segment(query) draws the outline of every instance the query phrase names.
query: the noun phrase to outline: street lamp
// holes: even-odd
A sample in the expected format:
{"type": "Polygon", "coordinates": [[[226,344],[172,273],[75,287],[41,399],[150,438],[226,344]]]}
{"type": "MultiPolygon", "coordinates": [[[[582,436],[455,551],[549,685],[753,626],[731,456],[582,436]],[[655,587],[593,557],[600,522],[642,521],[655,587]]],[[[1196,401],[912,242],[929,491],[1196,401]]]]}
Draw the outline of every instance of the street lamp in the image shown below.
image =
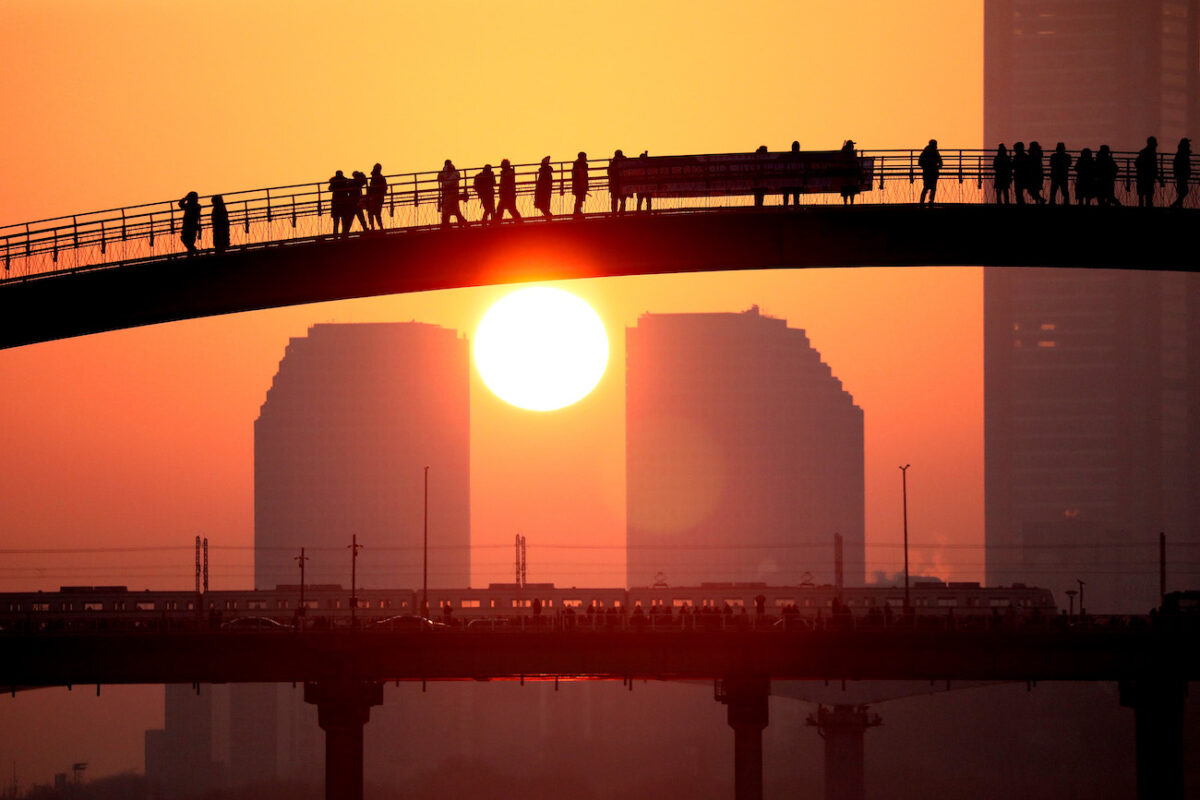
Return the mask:
{"type": "Polygon", "coordinates": [[[1069,613],[1068,620],[1073,619],[1074,615],[1074,602],[1075,596],[1080,593],[1074,589],[1065,590],[1065,594],[1069,597],[1069,613]]]}
{"type": "Polygon", "coordinates": [[[910,611],[909,565],[908,544],[906,475],[907,470],[911,465],[907,464],[899,467],[902,473],[903,530],[904,568],[905,589],[904,600],[904,610],[906,614],[910,611]]]}
{"type": "Polygon", "coordinates": [[[1079,579],[1075,579],[1079,587],[1079,617],[1081,622],[1085,616],[1084,591],[1085,582],[1079,579]]]}

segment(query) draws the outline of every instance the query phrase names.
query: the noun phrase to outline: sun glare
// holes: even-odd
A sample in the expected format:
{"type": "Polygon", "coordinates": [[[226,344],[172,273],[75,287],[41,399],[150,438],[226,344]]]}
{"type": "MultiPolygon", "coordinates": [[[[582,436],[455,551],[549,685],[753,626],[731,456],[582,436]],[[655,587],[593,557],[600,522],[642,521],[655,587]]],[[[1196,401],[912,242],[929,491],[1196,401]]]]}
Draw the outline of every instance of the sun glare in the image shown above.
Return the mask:
{"type": "Polygon", "coordinates": [[[474,342],[475,363],[484,382],[499,398],[517,407],[538,411],[552,411],[572,404],[585,397],[597,384],[607,367],[609,348],[606,330],[598,315],[584,300],[562,289],[534,287],[515,291],[493,304],[478,325],[474,342]]]}

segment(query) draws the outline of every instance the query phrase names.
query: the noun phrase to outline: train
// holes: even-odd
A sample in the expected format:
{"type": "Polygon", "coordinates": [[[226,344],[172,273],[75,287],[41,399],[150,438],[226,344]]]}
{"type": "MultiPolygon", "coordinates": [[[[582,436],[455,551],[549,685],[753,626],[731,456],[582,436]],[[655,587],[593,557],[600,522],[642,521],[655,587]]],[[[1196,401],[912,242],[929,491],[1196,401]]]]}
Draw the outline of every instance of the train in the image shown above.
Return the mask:
{"type": "MultiPolygon", "coordinates": [[[[56,592],[37,591],[0,593],[0,631],[49,631],[82,627],[112,629],[210,627],[249,617],[272,620],[290,627],[339,627],[354,621],[363,625],[398,616],[427,616],[462,626],[475,620],[512,621],[536,617],[542,619],[613,617],[624,620],[641,617],[665,620],[707,615],[802,620],[817,620],[837,615],[861,618],[898,616],[905,608],[904,586],[772,585],[753,583],[704,583],[691,587],[650,586],[629,588],[558,587],[552,583],[493,583],[481,589],[355,589],[353,609],[350,590],[340,585],[281,585],[269,590],[166,591],[132,590],[125,586],[63,586],[56,592]]],[[[1051,591],[1019,583],[989,588],[978,583],[917,579],[910,583],[909,613],[916,618],[1053,617],[1058,613],[1051,591]]]]}

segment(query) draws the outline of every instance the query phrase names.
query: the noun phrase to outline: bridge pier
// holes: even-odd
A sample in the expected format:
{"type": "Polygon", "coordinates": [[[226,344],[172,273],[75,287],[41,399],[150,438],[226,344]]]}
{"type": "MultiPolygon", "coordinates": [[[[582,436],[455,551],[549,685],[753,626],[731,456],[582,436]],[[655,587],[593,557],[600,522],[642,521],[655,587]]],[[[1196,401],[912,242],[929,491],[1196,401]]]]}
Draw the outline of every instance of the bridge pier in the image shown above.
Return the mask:
{"type": "Polygon", "coordinates": [[[716,698],[727,706],[727,721],[734,731],[734,770],[735,800],[763,800],[763,776],[762,733],[768,723],[768,702],[770,683],[766,678],[736,677],[719,681],[716,688],[716,698]]]}
{"type": "Polygon", "coordinates": [[[1182,680],[1166,678],[1125,680],[1118,683],[1121,706],[1134,708],[1137,785],[1138,799],[1182,800],[1184,796],[1183,775],[1184,758],[1183,740],[1184,703],[1187,696],[1187,683],[1182,680]]]}
{"type": "Polygon", "coordinates": [[[831,709],[819,704],[817,714],[808,716],[806,724],[817,728],[825,743],[825,800],[865,800],[864,759],[864,737],[867,729],[881,724],[880,715],[868,713],[866,705],[835,704],[831,709]]]}
{"type": "Polygon", "coordinates": [[[325,800],[363,800],[363,729],[369,718],[371,706],[382,705],[382,684],[375,682],[348,680],[331,680],[304,683],[304,702],[317,705],[319,725],[326,733],[325,800]]]}

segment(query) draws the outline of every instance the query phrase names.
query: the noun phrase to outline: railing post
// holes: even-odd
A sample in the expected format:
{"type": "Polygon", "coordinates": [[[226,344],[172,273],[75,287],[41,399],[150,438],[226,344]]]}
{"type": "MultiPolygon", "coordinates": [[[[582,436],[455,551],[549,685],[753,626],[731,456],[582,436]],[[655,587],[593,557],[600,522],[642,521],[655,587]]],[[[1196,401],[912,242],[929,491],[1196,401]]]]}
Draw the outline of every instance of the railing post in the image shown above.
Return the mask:
{"type": "Polygon", "coordinates": [[[53,263],[58,263],[58,231],[57,227],[53,229],[53,254],[52,259],[53,263]]]}
{"type": "Polygon", "coordinates": [[[319,219],[322,215],[323,211],[322,210],[321,184],[319,182],[316,186],[317,192],[317,209],[316,214],[319,219]]]}
{"type": "Polygon", "coordinates": [[[243,226],[244,234],[249,234],[250,228],[250,221],[248,205],[248,199],[243,201],[243,226]]]}
{"type": "Polygon", "coordinates": [[[101,255],[106,254],[106,231],[105,222],[101,219],[100,228],[101,235],[100,242],[100,249],[101,255]]]}
{"type": "Polygon", "coordinates": [[[27,258],[31,255],[31,251],[30,232],[29,223],[25,223],[25,254],[27,258]]]}
{"type": "Polygon", "coordinates": [[[121,237],[122,241],[127,241],[127,225],[125,209],[123,207],[121,210],[122,222],[121,233],[121,237]]]}
{"type": "Polygon", "coordinates": [[[153,215],[152,212],[149,216],[150,223],[149,240],[149,245],[150,249],[153,249],[155,244],[154,225],[153,215]]]}
{"type": "Polygon", "coordinates": [[[269,225],[272,221],[272,213],[270,189],[269,188],[265,190],[266,192],[266,221],[269,225]]]}
{"type": "Polygon", "coordinates": [[[79,244],[78,231],[77,216],[73,216],[73,247],[78,248],[79,244]]]}
{"type": "Polygon", "coordinates": [[[390,183],[388,187],[389,209],[389,219],[394,218],[394,187],[390,183]]]}
{"type": "Polygon", "coordinates": [[[296,201],[294,193],[291,198],[291,226],[294,230],[297,226],[296,201]]]}

